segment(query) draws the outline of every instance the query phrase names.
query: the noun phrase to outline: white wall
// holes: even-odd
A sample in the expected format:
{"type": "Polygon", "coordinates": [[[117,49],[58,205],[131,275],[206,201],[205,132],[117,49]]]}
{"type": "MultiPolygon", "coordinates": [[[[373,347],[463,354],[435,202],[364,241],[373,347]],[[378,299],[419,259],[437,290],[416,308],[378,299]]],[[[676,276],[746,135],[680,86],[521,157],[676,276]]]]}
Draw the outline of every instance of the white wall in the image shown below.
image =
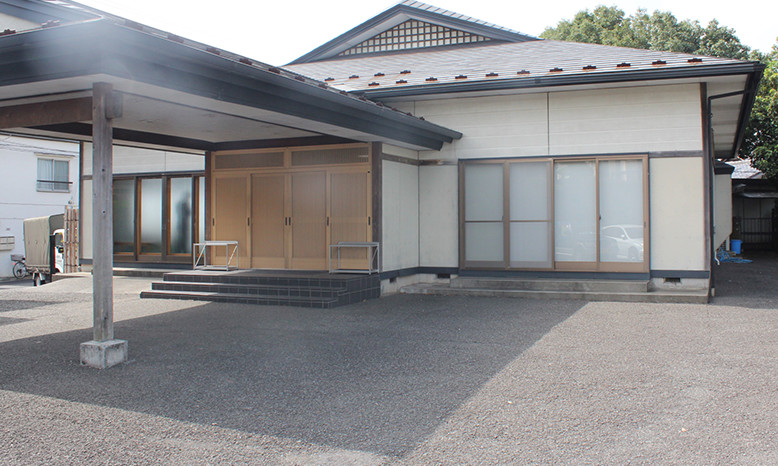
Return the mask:
{"type": "Polygon", "coordinates": [[[458,167],[454,165],[442,166],[419,166],[420,228],[420,266],[439,267],[458,267],[459,228],[458,209],[458,167]]]}
{"type": "Polygon", "coordinates": [[[24,255],[23,230],[23,219],[63,213],[67,204],[78,205],[78,175],[79,165],[77,144],[69,142],[24,138],[0,135],[0,166],[3,170],[0,186],[0,237],[14,237],[15,248],[11,250],[0,251],[0,277],[12,276],[12,264],[10,258],[12,254],[24,255]],[[37,155],[69,161],[69,179],[71,183],[69,192],[46,192],[37,190],[37,155]]]}
{"type": "Polygon", "coordinates": [[[732,234],[732,183],[730,174],[714,175],[714,247],[717,248],[732,234]]]}
{"type": "Polygon", "coordinates": [[[703,162],[702,156],[689,158],[658,158],[649,160],[650,172],[650,256],[652,270],[705,270],[705,249],[703,162]]]}
{"type": "MultiPolygon", "coordinates": [[[[445,145],[441,151],[421,151],[418,156],[423,160],[437,160],[447,164],[422,166],[419,171],[420,221],[420,266],[458,266],[458,169],[454,164],[458,159],[533,156],[591,155],[677,151],[702,151],[702,137],[700,91],[698,84],[656,86],[561,92],[393,103],[398,108],[463,133],[463,139],[445,145]]],[[[700,270],[704,265],[698,244],[704,244],[702,210],[701,172],[699,157],[691,160],[692,172],[683,172],[684,162],[674,159],[651,163],[649,176],[653,177],[654,167],[663,169],[678,164],[680,173],[670,174],[661,172],[655,184],[667,189],[666,177],[681,176],[685,192],[693,193],[694,197],[674,204],[659,193],[656,207],[652,190],[652,222],[657,222],[659,231],[676,230],[688,235],[674,245],[667,244],[669,240],[659,235],[652,247],[657,247],[651,269],[700,270]],[[677,215],[688,210],[688,216],[677,215]]]]}
{"type": "Polygon", "coordinates": [[[659,151],[702,150],[701,107],[699,85],[693,84],[647,87],[621,88],[602,90],[578,91],[551,93],[549,99],[549,138],[551,155],[617,153],[659,151]]]}
{"type": "Polygon", "coordinates": [[[388,271],[415,267],[419,266],[419,235],[418,166],[384,160],[382,168],[382,210],[383,214],[382,225],[382,250],[383,270],[388,271]]]}

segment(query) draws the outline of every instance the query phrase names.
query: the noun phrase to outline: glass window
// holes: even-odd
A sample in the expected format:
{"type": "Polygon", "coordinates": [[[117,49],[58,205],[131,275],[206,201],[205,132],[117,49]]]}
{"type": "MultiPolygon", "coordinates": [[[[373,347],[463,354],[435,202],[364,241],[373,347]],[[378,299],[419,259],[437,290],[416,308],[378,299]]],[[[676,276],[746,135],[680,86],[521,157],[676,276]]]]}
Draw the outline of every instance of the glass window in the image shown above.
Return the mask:
{"type": "Polygon", "coordinates": [[[551,268],[551,223],[550,162],[523,162],[510,164],[510,263],[511,267],[524,268],[551,268]]]}
{"type": "Polygon", "coordinates": [[[124,179],[122,180],[114,180],[113,187],[113,219],[114,241],[114,253],[135,253],[135,190],[136,184],[134,179],[124,179]]]}
{"type": "Polygon", "coordinates": [[[503,183],[504,164],[472,164],[465,166],[465,260],[480,262],[504,262],[503,183]]]}
{"type": "Polygon", "coordinates": [[[69,171],[69,161],[65,160],[48,159],[44,158],[38,158],[37,163],[37,190],[41,191],[62,192],[70,192],[69,171]]]}
{"type": "Polygon", "coordinates": [[[616,160],[612,161],[599,161],[599,186],[601,226],[600,247],[600,260],[604,262],[643,262],[643,234],[644,222],[643,199],[643,162],[639,160],[616,160]]]}
{"type": "Polygon", "coordinates": [[[169,215],[170,235],[169,252],[172,254],[190,254],[192,246],[192,204],[193,200],[192,191],[192,178],[187,177],[185,178],[172,178],[169,180],[170,186],[170,204],[169,215]]]}
{"type": "Polygon", "coordinates": [[[158,178],[154,179],[141,179],[140,222],[141,254],[160,254],[162,249],[162,180],[158,178]]]}
{"type": "Polygon", "coordinates": [[[554,169],[555,183],[554,187],[555,197],[555,261],[560,262],[596,262],[597,226],[596,177],[594,160],[582,162],[564,162],[556,163],[554,169]]]}

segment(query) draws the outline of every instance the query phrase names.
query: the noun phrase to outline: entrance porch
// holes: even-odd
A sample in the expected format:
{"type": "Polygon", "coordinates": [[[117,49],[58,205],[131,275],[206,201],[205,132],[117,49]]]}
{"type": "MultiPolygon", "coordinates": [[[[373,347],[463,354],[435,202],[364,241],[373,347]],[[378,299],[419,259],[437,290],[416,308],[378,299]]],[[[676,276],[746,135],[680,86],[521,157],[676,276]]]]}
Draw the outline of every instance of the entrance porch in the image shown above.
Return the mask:
{"type": "Polygon", "coordinates": [[[378,274],[365,275],[349,274],[332,274],[320,271],[275,271],[251,269],[226,271],[198,270],[164,273],[162,281],[152,283],[152,290],[141,292],[141,298],[152,298],[194,300],[248,304],[279,305],[318,308],[331,308],[380,297],[380,278],[378,274]]]}

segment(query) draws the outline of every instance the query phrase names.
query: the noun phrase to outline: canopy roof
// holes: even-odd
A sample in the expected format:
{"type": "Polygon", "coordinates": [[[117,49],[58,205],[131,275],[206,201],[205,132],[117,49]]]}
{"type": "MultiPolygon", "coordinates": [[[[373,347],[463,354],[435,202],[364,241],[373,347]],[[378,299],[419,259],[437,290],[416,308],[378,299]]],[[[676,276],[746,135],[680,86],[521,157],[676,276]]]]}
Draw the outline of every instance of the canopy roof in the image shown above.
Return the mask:
{"type": "Polygon", "coordinates": [[[114,123],[114,138],[138,144],[200,151],[300,144],[310,141],[380,141],[415,149],[439,149],[443,143],[461,137],[460,133],[332,88],[325,83],[119,18],[105,16],[3,35],[0,39],[0,128],[23,134],[40,134],[86,140],[91,137],[91,121],[72,109],[90,96],[93,82],[109,82],[122,97],[123,113],[114,123]],[[61,110],[57,116],[52,114],[52,105],[61,110]]]}

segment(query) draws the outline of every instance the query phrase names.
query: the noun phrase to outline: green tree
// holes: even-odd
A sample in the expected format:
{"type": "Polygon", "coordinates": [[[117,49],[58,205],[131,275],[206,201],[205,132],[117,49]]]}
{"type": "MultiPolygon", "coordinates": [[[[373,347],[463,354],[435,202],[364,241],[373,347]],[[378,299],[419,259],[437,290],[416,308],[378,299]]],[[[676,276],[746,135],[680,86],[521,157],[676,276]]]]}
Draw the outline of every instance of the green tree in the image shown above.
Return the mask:
{"type": "Polygon", "coordinates": [[[643,8],[626,17],[624,11],[616,7],[597,6],[593,11],[585,10],[578,12],[573,20],[561,20],[556,27],[549,27],[541,34],[541,38],[578,42],[687,53],[692,54],[740,59],[748,58],[749,48],[741,43],[733,29],[721,25],[714,19],[704,27],[697,21],[686,20],[680,21],[670,12],[655,11],[650,15],[643,8]]]}
{"type": "Polygon", "coordinates": [[[753,166],[763,172],[766,178],[778,178],[778,43],[775,43],[769,53],[765,54],[758,51],[752,52],[750,59],[759,61],[765,64],[765,69],[754,104],[739,155],[744,158],[751,157],[753,166]]]}

